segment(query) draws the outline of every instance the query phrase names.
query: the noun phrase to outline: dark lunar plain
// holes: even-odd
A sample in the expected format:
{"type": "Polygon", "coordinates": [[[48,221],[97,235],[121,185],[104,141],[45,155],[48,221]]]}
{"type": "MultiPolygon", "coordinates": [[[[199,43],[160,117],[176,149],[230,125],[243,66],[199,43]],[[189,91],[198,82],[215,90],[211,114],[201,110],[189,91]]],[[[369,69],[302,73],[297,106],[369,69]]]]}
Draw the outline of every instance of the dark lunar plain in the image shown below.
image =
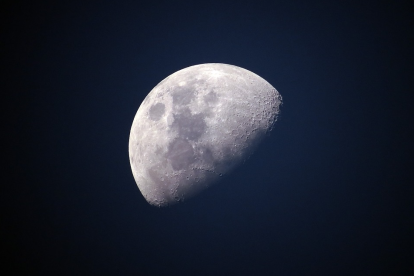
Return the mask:
{"type": "Polygon", "coordinates": [[[366,275],[414,275],[413,150],[413,12],[408,1],[152,1],[31,1],[2,1],[1,6],[2,110],[5,123],[3,128],[3,176],[1,198],[1,223],[2,275],[366,275]],[[132,121],[140,104],[153,87],[170,74],[191,65],[216,62],[236,65],[251,71],[264,78],[280,92],[283,98],[280,116],[271,134],[248,161],[217,185],[186,202],[167,208],[157,208],[149,205],[138,190],[132,175],[128,155],[128,141],[132,121]]]}

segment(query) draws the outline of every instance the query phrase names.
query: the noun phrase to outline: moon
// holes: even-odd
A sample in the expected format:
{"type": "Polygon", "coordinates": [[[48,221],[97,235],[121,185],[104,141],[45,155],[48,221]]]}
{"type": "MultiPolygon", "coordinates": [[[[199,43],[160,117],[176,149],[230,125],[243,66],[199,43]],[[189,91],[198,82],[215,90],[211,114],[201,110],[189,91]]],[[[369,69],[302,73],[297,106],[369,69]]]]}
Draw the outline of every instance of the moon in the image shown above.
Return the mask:
{"type": "Polygon", "coordinates": [[[129,140],[129,158],[133,175],[139,189],[149,204],[157,206],[167,206],[190,198],[217,182],[221,176],[229,172],[251,155],[266,133],[271,131],[279,113],[282,98],[276,89],[260,76],[243,68],[226,64],[210,63],[188,67],[171,74],[151,90],[138,109],[132,124],[129,140]]]}

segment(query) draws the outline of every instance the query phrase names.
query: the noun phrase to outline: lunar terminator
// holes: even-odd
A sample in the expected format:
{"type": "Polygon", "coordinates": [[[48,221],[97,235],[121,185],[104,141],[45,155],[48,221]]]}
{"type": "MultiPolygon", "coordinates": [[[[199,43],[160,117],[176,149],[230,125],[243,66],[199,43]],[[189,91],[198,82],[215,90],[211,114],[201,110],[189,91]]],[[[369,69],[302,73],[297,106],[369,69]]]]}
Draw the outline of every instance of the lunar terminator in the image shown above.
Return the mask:
{"type": "Polygon", "coordinates": [[[131,129],[129,143],[129,157],[134,178],[143,196],[151,205],[162,206],[170,205],[189,198],[217,182],[221,175],[229,172],[251,154],[267,132],[271,130],[277,118],[282,98],[276,89],[261,77],[243,68],[226,64],[212,63],[192,66],[173,73],[158,84],[143,101],[136,114],[131,129]]]}

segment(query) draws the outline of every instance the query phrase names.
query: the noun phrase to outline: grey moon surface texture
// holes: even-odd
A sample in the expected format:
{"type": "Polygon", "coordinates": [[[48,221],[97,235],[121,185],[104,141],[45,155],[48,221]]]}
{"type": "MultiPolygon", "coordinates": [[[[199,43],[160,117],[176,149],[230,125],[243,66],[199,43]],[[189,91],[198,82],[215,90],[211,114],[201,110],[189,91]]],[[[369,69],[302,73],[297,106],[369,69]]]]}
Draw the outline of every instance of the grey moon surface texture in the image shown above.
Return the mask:
{"type": "Polygon", "coordinates": [[[211,63],[187,67],[172,74],[155,86],[140,105],[132,124],[129,141],[129,155],[133,176],[143,196],[153,206],[167,206],[188,199],[217,182],[223,174],[228,173],[251,155],[259,143],[272,128],[276,120],[282,100],[281,96],[275,88],[261,77],[243,68],[227,64],[211,63]]]}

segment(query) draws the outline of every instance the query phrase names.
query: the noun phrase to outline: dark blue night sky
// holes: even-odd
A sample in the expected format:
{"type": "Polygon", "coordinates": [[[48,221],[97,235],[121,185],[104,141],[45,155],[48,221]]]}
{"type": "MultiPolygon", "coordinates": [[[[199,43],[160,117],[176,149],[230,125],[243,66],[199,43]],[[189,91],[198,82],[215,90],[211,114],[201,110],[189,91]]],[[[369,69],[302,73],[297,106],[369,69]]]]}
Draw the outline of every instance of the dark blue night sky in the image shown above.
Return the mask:
{"type": "Polygon", "coordinates": [[[413,11],[405,1],[218,1],[100,1],[95,3],[84,1],[35,1],[27,5],[16,1],[3,7],[2,30],[3,84],[10,104],[5,103],[6,135],[10,141],[5,145],[7,181],[3,182],[2,203],[5,217],[1,224],[4,253],[1,262],[10,275],[305,275],[414,275],[413,180],[412,110],[413,98],[413,11]],[[149,205],[138,190],[131,172],[128,155],[129,131],[137,109],[151,89],[171,73],[192,65],[212,62],[225,63],[243,67],[263,77],[281,93],[284,101],[279,118],[271,135],[248,161],[220,183],[191,200],[168,208],[157,208],[149,205]]]}

